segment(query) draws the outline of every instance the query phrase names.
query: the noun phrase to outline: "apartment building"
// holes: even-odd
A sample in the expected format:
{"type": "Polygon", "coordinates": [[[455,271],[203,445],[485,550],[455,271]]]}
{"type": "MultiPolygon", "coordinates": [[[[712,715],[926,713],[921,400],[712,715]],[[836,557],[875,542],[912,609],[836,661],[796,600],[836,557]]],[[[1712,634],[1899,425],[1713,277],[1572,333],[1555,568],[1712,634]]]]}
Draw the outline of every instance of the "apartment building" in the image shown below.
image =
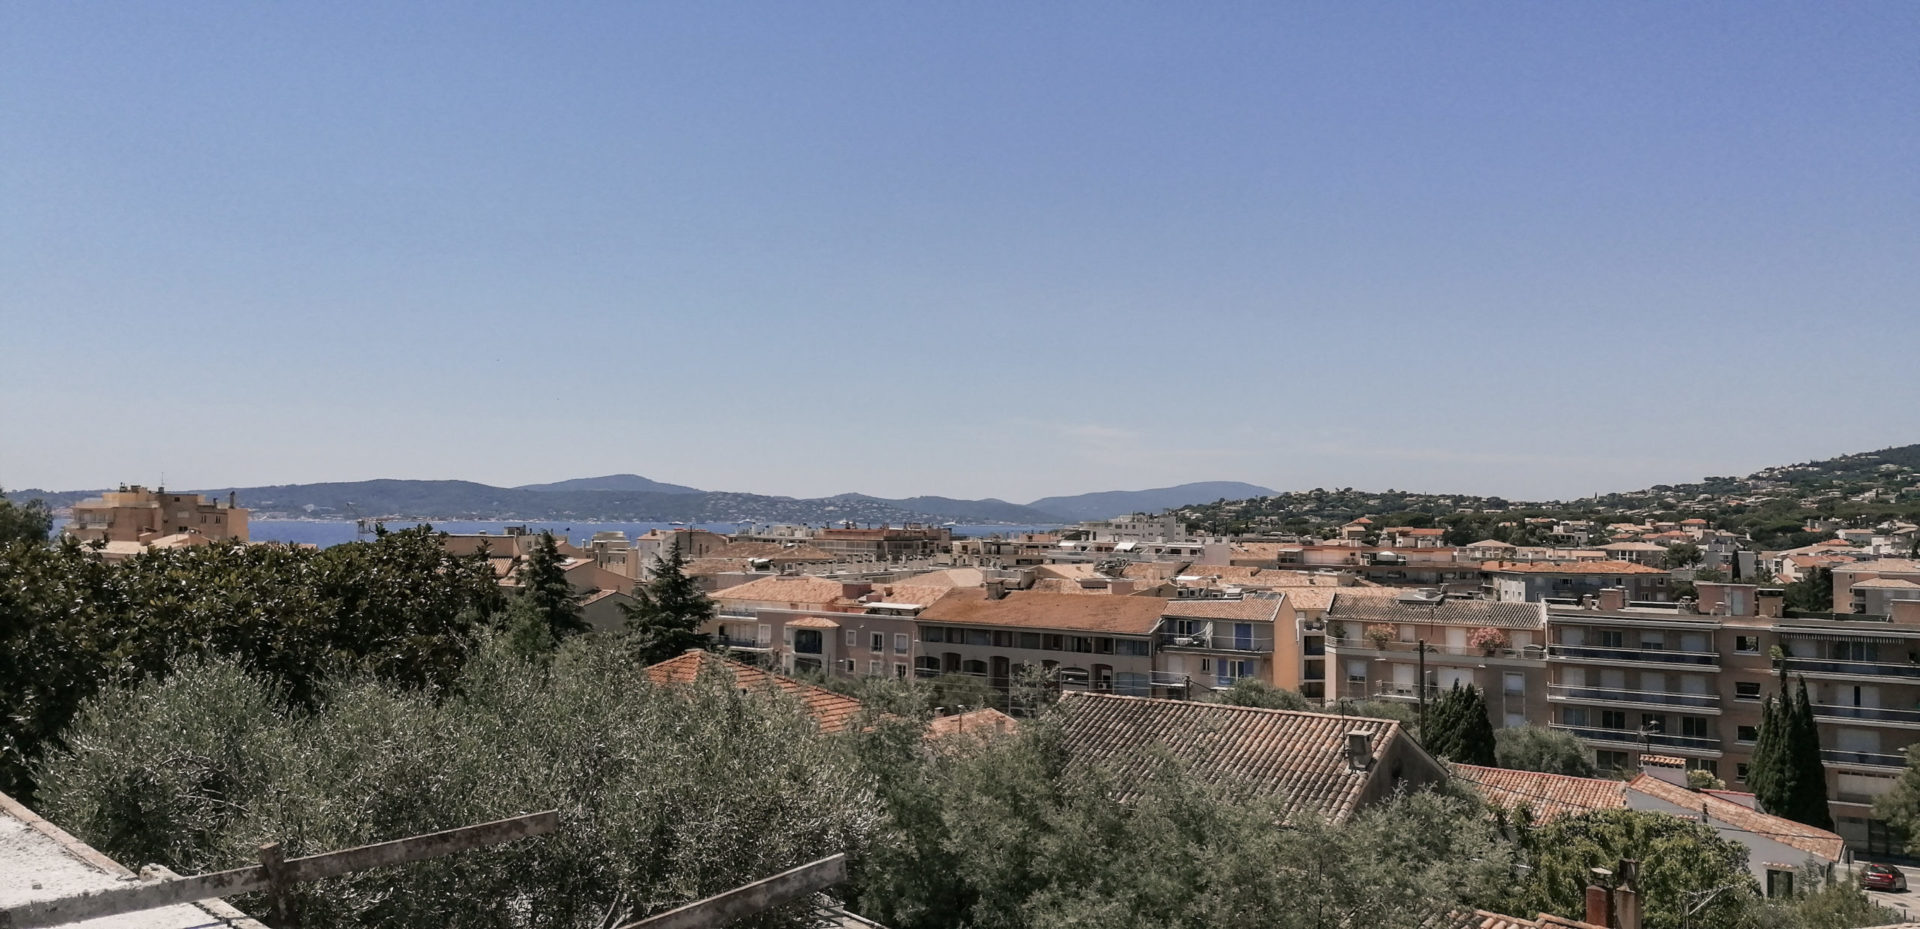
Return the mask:
{"type": "Polygon", "coordinates": [[[1343,591],[1335,594],[1325,616],[1327,671],[1339,679],[1327,681],[1326,692],[1340,699],[1420,700],[1423,694],[1430,702],[1457,685],[1471,685],[1483,691],[1494,727],[1519,726],[1546,716],[1546,613],[1542,604],[1451,598],[1434,591],[1399,591],[1395,597],[1351,596],[1343,591]]]}
{"type": "Polygon", "coordinates": [[[1279,686],[1289,686],[1283,682],[1285,661],[1276,661],[1278,634],[1285,628],[1290,634],[1292,623],[1280,624],[1283,613],[1291,621],[1292,612],[1284,609],[1284,594],[1249,593],[1235,599],[1176,599],[1165,602],[1154,636],[1155,659],[1154,667],[1163,681],[1181,680],[1183,688],[1219,689],[1229,687],[1241,679],[1250,678],[1279,686]]]}
{"type": "Polygon", "coordinates": [[[1596,596],[1603,589],[1615,588],[1625,590],[1628,601],[1665,601],[1669,599],[1668,590],[1669,573],[1661,568],[1615,560],[1587,561],[1510,561],[1488,562],[1481,566],[1482,594],[1488,599],[1509,602],[1533,602],[1596,596]]]}
{"type": "Polygon", "coordinates": [[[185,534],[213,540],[248,541],[248,509],[238,507],[232,494],[224,501],[214,501],[198,494],[166,492],[164,488],[149,490],[139,485],[123,486],[119,489],[74,504],[64,532],[83,542],[150,543],[167,536],[185,534]]]}
{"type": "Polygon", "coordinates": [[[995,689],[1009,689],[1022,665],[1053,671],[1062,687],[1132,695],[1153,693],[1153,639],[1168,601],[1155,597],[1072,594],[1025,591],[1002,592],[997,588],[955,590],[917,614],[920,652],[915,659],[916,675],[964,674],[984,677],[995,689]]]}
{"type": "Polygon", "coordinates": [[[849,527],[820,529],[809,542],[814,546],[841,560],[898,561],[929,558],[951,550],[952,534],[950,528],[910,525],[902,528],[885,527],[865,529],[849,527]]]}
{"type": "Polygon", "coordinates": [[[1892,609],[1888,601],[1920,599],[1920,561],[1901,558],[1884,558],[1872,560],[1848,562],[1832,565],[1833,585],[1833,611],[1837,613],[1861,613],[1882,616],[1891,615],[1892,609]]]}

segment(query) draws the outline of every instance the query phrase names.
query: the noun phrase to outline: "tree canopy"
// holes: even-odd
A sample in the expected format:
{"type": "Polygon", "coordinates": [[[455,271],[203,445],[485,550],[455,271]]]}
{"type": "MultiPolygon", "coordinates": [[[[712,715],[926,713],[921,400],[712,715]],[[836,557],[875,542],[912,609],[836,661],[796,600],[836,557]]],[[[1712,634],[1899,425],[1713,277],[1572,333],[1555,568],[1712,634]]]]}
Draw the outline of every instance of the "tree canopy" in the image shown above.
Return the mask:
{"type": "Polygon", "coordinates": [[[1568,732],[1532,725],[1499,729],[1495,734],[1495,763],[1497,767],[1581,777],[1592,777],[1595,773],[1592,751],[1577,737],[1568,732]]]}
{"type": "Polygon", "coordinates": [[[636,660],[645,665],[669,659],[690,649],[707,647],[712,638],[698,630],[716,616],[716,606],[694,579],[685,573],[685,556],[676,539],[662,556],[656,556],[649,581],[635,592],[636,604],[624,607],[629,646],[636,660]]]}
{"type": "Polygon", "coordinates": [[[43,500],[36,499],[21,503],[12,502],[0,489],[0,546],[18,543],[38,544],[46,542],[53,525],[52,512],[43,500]]]}
{"type": "Polygon", "coordinates": [[[1491,766],[1496,763],[1496,739],[1483,696],[1475,685],[1457,683],[1429,707],[1425,732],[1421,734],[1423,746],[1432,754],[1460,763],[1491,766]]]}

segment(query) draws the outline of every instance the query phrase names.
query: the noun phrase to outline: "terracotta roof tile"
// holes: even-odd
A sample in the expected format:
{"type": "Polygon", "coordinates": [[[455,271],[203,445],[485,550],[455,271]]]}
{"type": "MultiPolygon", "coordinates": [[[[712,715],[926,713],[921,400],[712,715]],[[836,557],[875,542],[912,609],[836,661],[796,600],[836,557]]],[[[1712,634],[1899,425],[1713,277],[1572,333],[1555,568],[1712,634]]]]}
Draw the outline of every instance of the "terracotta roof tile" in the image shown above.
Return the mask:
{"type": "MultiPolygon", "coordinates": [[[[1254,708],[1218,704],[1074,692],[1061,697],[1062,746],[1073,765],[1096,764],[1114,772],[1124,782],[1145,777],[1158,762],[1151,752],[1161,749],[1194,766],[1190,776],[1240,793],[1274,799],[1288,816],[1309,812],[1340,820],[1352,815],[1374,771],[1356,770],[1347,762],[1345,747],[1348,732],[1367,732],[1376,758],[1391,741],[1404,737],[1396,721],[1254,708]]],[[[1409,744],[1416,757],[1426,758],[1409,744]]]]}
{"type": "Polygon", "coordinates": [[[1707,793],[1694,791],[1642,772],[1627,784],[1628,788],[1690,811],[1700,811],[1709,819],[1832,861],[1841,860],[1846,843],[1837,834],[1748,808],[1738,803],[1707,793]]]}
{"type": "Polygon", "coordinates": [[[1012,731],[1019,725],[1014,718],[1000,711],[989,707],[949,716],[938,717],[930,721],[927,733],[928,740],[975,734],[998,734],[1012,731]]]}
{"type": "Polygon", "coordinates": [[[1460,764],[1451,766],[1455,777],[1471,785],[1491,804],[1512,810],[1527,805],[1536,822],[1544,822],[1560,816],[1601,810],[1626,808],[1625,783],[1617,780],[1581,777],[1460,764]]]}
{"type": "Polygon", "coordinates": [[[693,683],[705,667],[729,675],[743,689],[759,691],[777,689],[798,700],[808,714],[814,718],[823,732],[838,732],[850,728],[865,707],[858,700],[826,689],[784,677],[754,666],[700,651],[690,651],[674,658],[648,667],[647,674],[654,684],[662,686],[693,683]]]}
{"type": "Polygon", "coordinates": [[[1450,598],[1434,602],[1417,602],[1375,595],[1348,596],[1346,591],[1337,591],[1328,613],[1329,617],[1366,623],[1375,622],[1484,627],[1508,629],[1544,629],[1546,620],[1544,603],[1504,602],[1458,598],[1450,598]]]}
{"type": "Polygon", "coordinates": [[[922,622],[1021,627],[1143,635],[1150,633],[1158,622],[1167,601],[1152,597],[1090,596],[1015,590],[999,600],[988,599],[985,590],[957,590],[918,615],[922,622]]]}
{"type": "Polygon", "coordinates": [[[1240,599],[1177,599],[1168,601],[1162,615],[1172,617],[1250,621],[1273,621],[1285,601],[1279,597],[1248,597],[1240,599]]]}
{"type": "Polygon", "coordinates": [[[711,595],[717,601],[747,601],[785,603],[793,607],[824,607],[838,603],[843,597],[844,587],[840,581],[803,575],[770,575],[737,586],[723,589],[711,595]]]}

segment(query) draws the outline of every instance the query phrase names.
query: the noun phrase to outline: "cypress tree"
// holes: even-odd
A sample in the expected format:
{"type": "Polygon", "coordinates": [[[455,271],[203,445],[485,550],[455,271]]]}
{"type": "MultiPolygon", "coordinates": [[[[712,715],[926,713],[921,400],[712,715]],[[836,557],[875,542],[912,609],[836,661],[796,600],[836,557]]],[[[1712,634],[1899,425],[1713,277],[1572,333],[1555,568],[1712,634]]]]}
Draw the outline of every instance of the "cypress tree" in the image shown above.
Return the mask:
{"type": "Polygon", "coordinates": [[[553,533],[543,531],[539,540],[522,566],[519,574],[520,586],[519,595],[535,613],[544,620],[549,637],[555,642],[590,629],[580,608],[580,596],[574,592],[566,576],[553,533]]]}
{"type": "Polygon", "coordinates": [[[1769,695],[1763,703],[1761,720],[1746,780],[1762,808],[1767,809],[1771,807],[1780,766],[1783,725],[1780,718],[1780,708],[1775,697],[1769,695]]]}
{"type": "Polygon", "coordinates": [[[1427,727],[1423,745],[1430,753],[1460,763],[1492,766],[1495,762],[1495,739],[1484,698],[1476,686],[1457,683],[1429,709],[1427,727]]]}
{"type": "Polygon", "coordinates": [[[1787,741],[1786,764],[1792,775],[1792,790],[1780,815],[1801,823],[1830,831],[1833,825],[1827,800],[1826,773],[1820,749],[1818,730],[1804,681],[1801,677],[1797,683],[1787,741]]]}
{"type": "Polygon", "coordinates": [[[699,631],[703,624],[715,618],[717,608],[696,581],[684,573],[686,560],[676,540],[664,555],[656,557],[650,582],[635,591],[636,605],[624,607],[630,650],[636,661],[651,664],[666,660],[692,649],[708,647],[712,637],[699,631]]]}

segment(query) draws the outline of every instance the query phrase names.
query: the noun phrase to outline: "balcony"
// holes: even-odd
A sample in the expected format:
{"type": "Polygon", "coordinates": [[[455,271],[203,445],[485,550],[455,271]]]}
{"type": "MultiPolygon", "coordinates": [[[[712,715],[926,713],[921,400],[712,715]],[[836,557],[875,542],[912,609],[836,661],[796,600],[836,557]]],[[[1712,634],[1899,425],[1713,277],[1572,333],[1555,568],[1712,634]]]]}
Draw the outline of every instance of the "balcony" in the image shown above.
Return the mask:
{"type": "Polygon", "coordinates": [[[1664,692],[1649,692],[1597,687],[1560,684],[1548,684],[1548,700],[1556,701],[1598,702],[1673,707],[1683,707],[1718,712],[1720,701],[1719,695],[1664,692]]]}
{"type": "Polygon", "coordinates": [[[1549,647],[1549,657],[1558,660],[1591,660],[1671,665],[1675,664],[1706,667],[1719,670],[1719,654],[1714,652],[1696,652],[1679,650],[1555,644],[1549,647]]]}
{"type": "Polygon", "coordinates": [[[1862,720],[1913,725],[1920,725],[1920,710],[1842,705],[1812,704],[1812,709],[1815,716],[1821,718],[1852,720],[1862,720]]]}
{"type": "Polygon", "coordinates": [[[1871,751],[1858,751],[1835,749],[1821,749],[1822,759],[1828,763],[1848,766],[1899,769],[1904,769],[1906,765],[1906,757],[1902,754],[1871,751]]]}
{"type": "Polygon", "coordinates": [[[1797,658],[1788,658],[1784,660],[1786,671],[1822,675],[1837,675],[1853,677],[1891,677],[1920,680],[1920,664],[1895,664],[1874,662],[1797,658]]]}
{"type": "MultiPolygon", "coordinates": [[[[1467,646],[1453,646],[1428,643],[1425,647],[1427,655],[1445,658],[1470,658],[1474,659],[1505,658],[1528,660],[1543,660],[1546,656],[1545,648],[1538,645],[1486,649],[1467,646]]],[[[1326,647],[1348,652],[1359,651],[1379,652],[1384,656],[1404,656],[1405,660],[1414,660],[1419,650],[1419,643],[1394,640],[1378,643],[1363,638],[1331,639],[1326,640],[1326,647]]]]}
{"type": "Polygon", "coordinates": [[[1676,735],[1661,733],[1643,733],[1637,730],[1604,728],[1553,723],[1550,728],[1571,733],[1586,741],[1603,742],[1638,748],[1663,748],[1695,752],[1720,752],[1721,741],[1716,738],[1676,735]]]}
{"type": "Polygon", "coordinates": [[[772,647],[770,643],[760,643],[753,639],[718,635],[713,637],[714,646],[738,650],[770,651],[772,647]]]}
{"type": "Polygon", "coordinates": [[[1155,635],[1155,644],[1161,648],[1191,649],[1256,653],[1270,653],[1275,649],[1271,636],[1237,636],[1229,632],[1220,633],[1200,631],[1191,633],[1160,632],[1155,635]]]}

